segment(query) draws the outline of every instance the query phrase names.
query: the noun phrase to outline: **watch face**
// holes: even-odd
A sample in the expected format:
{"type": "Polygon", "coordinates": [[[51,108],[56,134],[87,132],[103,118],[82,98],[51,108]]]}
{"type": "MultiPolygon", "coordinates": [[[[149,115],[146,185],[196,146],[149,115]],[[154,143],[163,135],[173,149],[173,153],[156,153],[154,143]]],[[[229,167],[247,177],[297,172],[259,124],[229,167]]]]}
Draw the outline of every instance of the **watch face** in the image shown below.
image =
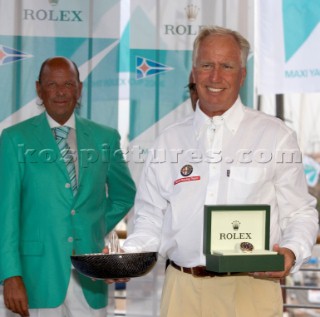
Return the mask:
{"type": "Polygon", "coordinates": [[[245,253],[249,253],[253,251],[254,249],[254,245],[252,243],[248,242],[241,242],[240,247],[241,251],[245,253]]]}
{"type": "Polygon", "coordinates": [[[182,176],[187,176],[191,175],[193,171],[193,167],[190,165],[185,165],[181,168],[180,172],[182,176]]]}

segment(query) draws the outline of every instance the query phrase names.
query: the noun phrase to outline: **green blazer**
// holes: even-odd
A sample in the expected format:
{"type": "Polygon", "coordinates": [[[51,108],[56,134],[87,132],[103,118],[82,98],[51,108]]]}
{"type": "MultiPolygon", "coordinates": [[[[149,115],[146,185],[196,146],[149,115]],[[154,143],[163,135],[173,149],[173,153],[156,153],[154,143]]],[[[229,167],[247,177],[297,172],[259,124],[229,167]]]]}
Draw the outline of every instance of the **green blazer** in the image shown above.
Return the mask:
{"type": "MultiPolygon", "coordinates": [[[[101,252],[104,246],[104,238],[127,213],[133,204],[135,193],[135,186],[119,148],[119,135],[117,131],[76,116],[76,132],[79,170],[77,195],[73,197],[66,168],[44,113],[3,130],[0,141],[0,280],[15,276],[22,276],[27,289],[30,308],[43,308],[56,307],[62,304],[65,298],[70,277],[71,267],[70,255],[74,252],[78,254],[101,252]]],[[[79,274],[85,298],[92,308],[101,308],[107,304],[107,285],[102,281],[94,281],[79,274]]]]}

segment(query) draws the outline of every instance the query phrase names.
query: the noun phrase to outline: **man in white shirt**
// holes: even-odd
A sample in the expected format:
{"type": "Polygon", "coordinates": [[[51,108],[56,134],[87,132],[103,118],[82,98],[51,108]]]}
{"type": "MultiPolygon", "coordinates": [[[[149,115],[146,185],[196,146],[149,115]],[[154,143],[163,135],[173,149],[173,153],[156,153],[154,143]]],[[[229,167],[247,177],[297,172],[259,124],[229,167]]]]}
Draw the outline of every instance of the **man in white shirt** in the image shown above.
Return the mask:
{"type": "Polygon", "coordinates": [[[293,155],[291,161],[287,159],[287,154],[300,154],[295,133],[280,120],[243,106],[238,94],[246,75],[246,62],[250,47],[249,42],[238,33],[228,29],[217,27],[208,27],[201,30],[194,43],[192,72],[199,99],[194,114],[184,120],[169,127],[160,135],[148,157],[141,177],[135,202],[135,224],[133,233],[125,240],[124,251],[157,250],[163,256],[169,259],[171,264],[167,269],[161,303],[161,317],[201,317],[261,317],[282,316],[282,299],[280,279],[297,270],[309,258],[318,230],[318,216],[315,207],[316,200],[308,194],[302,163],[293,155]],[[259,272],[218,276],[205,270],[206,261],[203,249],[204,205],[266,204],[271,206],[270,227],[270,248],[284,256],[284,271],[259,272]],[[166,153],[163,162],[159,163],[155,159],[161,153],[166,153]]]}

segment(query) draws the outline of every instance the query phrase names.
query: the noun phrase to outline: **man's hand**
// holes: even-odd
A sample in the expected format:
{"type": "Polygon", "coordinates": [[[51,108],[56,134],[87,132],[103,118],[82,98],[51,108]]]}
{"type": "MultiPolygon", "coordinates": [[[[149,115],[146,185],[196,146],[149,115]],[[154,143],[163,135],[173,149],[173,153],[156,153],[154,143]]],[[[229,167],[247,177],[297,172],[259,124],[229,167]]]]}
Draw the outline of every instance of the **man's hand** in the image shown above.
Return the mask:
{"type": "Polygon", "coordinates": [[[3,290],[4,302],[7,308],[13,312],[18,314],[22,317],[27,317],[31,315],[29,315],[27,294],[25,286],[21,276],[14,276],[4,280],[4,286],[3,290]]]}
{"type": "MultiPolygon", "coordinates": [[[[123,278],[121,279],[108,279],[104,280],[105,283],[110,284],[117,283],[121,283],[130,281],[130,278],[123,278]]],[[[102,253],[109,254],[109,250],[108,247],[105,247],[102,251],[102,253]]],[[[123,252],[123,250],[120,251],[123,252]]]]}
{"type": "Polygon", "coordinates": [[[273,251],[275,251],[280,254],[284,255],[284,271],[261,272],[256,272],[249,275],[252,275],[258,277],[272,278],[276,278],[281,279],[289,275],[292,267],[294,266],[295,260],[295,256],[293,252],[290,249],[286,248],[281,248],[278,244],[274,244],[273,251]]]}

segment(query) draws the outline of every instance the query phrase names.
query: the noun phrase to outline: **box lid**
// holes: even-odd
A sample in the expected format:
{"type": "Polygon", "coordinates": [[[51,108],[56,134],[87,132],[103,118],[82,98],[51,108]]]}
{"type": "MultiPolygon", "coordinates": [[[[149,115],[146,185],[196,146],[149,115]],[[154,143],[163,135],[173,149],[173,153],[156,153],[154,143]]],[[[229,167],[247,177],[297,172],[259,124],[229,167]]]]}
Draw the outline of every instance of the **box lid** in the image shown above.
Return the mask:
{"type": "Polygon", "coordinates": [[[254,246],[254,253],[262,254],[269,249],[270,214],[270,205],[206,205],[204,208],[204,254],[215,254],[213,253],[233,255],[231,254],[241,254],[240,247],[240,242],[251,242],[254,246]]]}

